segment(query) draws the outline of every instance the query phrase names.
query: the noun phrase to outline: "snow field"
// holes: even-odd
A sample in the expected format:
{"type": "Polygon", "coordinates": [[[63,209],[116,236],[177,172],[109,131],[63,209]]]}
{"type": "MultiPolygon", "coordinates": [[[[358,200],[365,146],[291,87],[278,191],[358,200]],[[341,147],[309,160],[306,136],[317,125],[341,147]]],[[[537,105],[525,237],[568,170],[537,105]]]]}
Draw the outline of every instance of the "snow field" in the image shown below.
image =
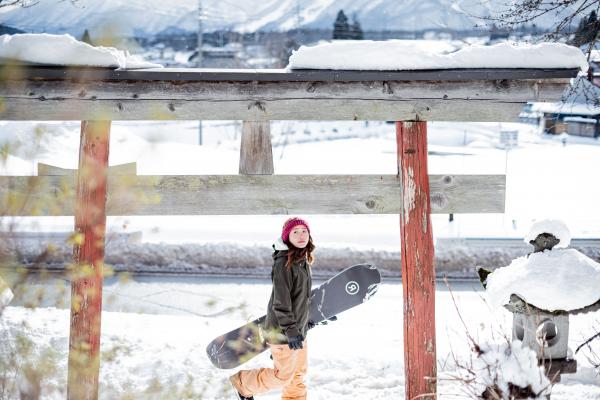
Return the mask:
{"type": "MultiPolygon", "coordinates": [[[[188,380],[192,380],[190,386],[205,399],[227,399],[225,378],[236,370],[219,370],[212,367],[204,352],[206,346],[214,337],[264,313],[270,290],[270,283],[260,280],[209,280],[203,283],[183,280],[163,281],[154,278],[107,285],[105,307],[102,324],[102,349],[104,360],[101,367],[101,399],[137,398],[158,398],[159,393],[184,393],[188,380]],[[134,313],[142,308],[151,314],[134,313]],[[232,311],[230,306],[245,305],[232,311]]],[[[347,394],[369,399],[384,399],[404,396],[404,377],[402,311],[402,286],[396,281],[383,282],[378,293],[367,303],[341,314],[338,321],[313,329],[309,336],[309,384],[311,399],[343,399],[347,394]]],[[[13,336],[19,331],[26,331],[38,352],[51,347],[56,351],[57,373],[45,381],[44,389],[65,388],[69,317],[69,310],[52,308],[25,309],[19,306],[8,306],[0,320],[1,332],[13,336]]],[[[459,374],[454,359],[468,365],[471,355],[465,332],[449,292],[442,283],[438,283],[436,304],[437,344],[439,376],[439,398],[468,398],[462,385],[452,377],[459,374]]],[[[478,341],[503,341],[503,335],[510,333],[511,316],[507,311],[491,312],[475,283],[457,283],[453,292],[463,319],[468,325],[470,334],[478,341]]],[[[583,354],[578,353],[579,371],[573,375],[564,375],[561,382],[553,387],[553,399],[600,399],[600,379],[583,354]]],[[[570,345],[573,349],[590,335],[598,321],[593,315],[571,317],[570,345]]],[[[268,354],[264,353],[242,367],[249,368],[271,366],[268,354]]],[[[56,389],[45,392],[44,399],[64,398],[64,394],[56,389]]],[[[272,393],[260,399],[278,399],[278,393],[272,393]]]]}

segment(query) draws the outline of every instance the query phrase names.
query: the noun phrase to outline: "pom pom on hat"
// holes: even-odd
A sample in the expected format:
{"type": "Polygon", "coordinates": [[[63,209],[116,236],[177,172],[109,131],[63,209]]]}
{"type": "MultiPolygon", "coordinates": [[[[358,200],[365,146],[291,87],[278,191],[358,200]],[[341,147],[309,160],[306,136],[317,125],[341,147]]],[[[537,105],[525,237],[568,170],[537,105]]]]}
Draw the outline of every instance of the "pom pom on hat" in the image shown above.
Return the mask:
{"type": "Polygon", "coordinates": [[[289,239],[289,235],[293,228],[299,225],[304,225],[307,229],[310,235],[310,229],[308,223],[304,220],[300,218],[295,217],[287,220],[285,222],[283,226],[282,231],[281,237],[284,242],[287,242],[289,239]]]}

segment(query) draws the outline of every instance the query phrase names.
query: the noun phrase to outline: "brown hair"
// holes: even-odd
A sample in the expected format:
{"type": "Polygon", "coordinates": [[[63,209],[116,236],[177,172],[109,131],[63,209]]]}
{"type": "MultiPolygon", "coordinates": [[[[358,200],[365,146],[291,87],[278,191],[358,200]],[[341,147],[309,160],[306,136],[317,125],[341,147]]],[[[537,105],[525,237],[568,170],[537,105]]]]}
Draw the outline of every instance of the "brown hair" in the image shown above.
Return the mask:
{"type": "Polygon", "coordinates": [[[313,264],[314,260],[313,252],[315,248],[312,238],[309,234],[308,244],[303,248],[298,248],[292,244],[289,240],[285,242],[289,249],[287,256],[287,261],[286,266],[290,268],[292,264],[303,260],[307,260],[309,266],[313,264]]]}

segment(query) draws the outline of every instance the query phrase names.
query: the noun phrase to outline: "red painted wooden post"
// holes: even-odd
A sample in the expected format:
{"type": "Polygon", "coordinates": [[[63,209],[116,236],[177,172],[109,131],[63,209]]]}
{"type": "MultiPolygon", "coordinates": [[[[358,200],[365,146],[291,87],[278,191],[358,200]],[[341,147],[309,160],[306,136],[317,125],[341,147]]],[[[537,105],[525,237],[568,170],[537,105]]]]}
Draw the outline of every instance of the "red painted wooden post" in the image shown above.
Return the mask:
{"type": "Polygon", "coordinates": [[[110,128],[110,121],[82,121],[81,132],[77,189],[75,209],[75,226],[74,267],[72,275],[71,309],[67,399],[98,399],[98,383],[100,359],[100,333],[102,302],[102,290],[106,215],[105,211],[110,128]]]}
{"type": "Polygon", "coordinates": [[[406,399],[423,398],[436,399],[436,357],[435,324],[435,276],[433,263],[434,257],[433,240],[430,216],[430,197],[427,164],[427,122],[406,122],[396,122],[396,129],[398,164],[398,172],[401,181],[402,197],[400,219],[403,297],[404,301],[404,350],[406,399]]]}

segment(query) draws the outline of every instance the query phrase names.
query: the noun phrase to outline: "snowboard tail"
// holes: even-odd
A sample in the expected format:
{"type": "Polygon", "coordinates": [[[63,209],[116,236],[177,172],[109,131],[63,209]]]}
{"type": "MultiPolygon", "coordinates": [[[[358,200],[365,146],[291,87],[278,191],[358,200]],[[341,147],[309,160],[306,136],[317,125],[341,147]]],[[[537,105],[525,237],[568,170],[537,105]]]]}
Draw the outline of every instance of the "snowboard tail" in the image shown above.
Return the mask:
{"type": "Polygon", "coordinates": [[[235,368],[266,350],[269,346],[263,339],[260,332],[266,316],[263,316],[216,338],[208,345],[206,350],[209,358],[215,367],[223,369],[235,368]]]}

